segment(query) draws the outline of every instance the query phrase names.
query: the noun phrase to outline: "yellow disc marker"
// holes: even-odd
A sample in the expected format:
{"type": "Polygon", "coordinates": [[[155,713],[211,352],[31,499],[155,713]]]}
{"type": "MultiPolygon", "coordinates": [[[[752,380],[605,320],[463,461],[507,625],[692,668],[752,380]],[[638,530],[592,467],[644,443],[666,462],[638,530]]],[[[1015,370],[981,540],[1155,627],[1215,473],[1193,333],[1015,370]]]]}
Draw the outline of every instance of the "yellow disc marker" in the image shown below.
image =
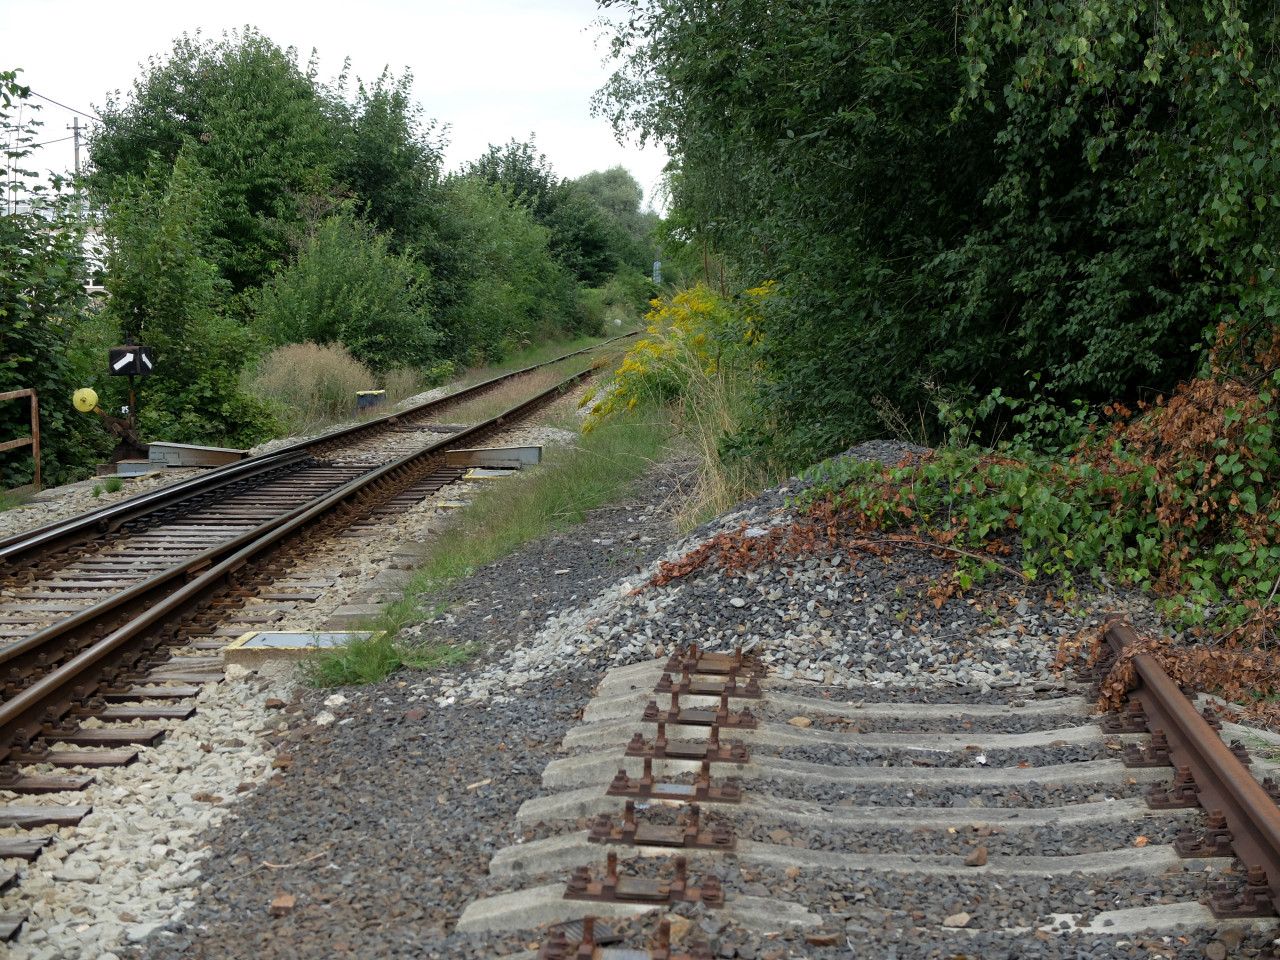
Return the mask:
{"type": "Polygon", "coordinates": [[[73,403],[76,409],[82,413],[88,413],[93,411],[97,407],[98,401],[98,396],[92,388],[80,388],[75,391],[73,395],[73,403]]]}

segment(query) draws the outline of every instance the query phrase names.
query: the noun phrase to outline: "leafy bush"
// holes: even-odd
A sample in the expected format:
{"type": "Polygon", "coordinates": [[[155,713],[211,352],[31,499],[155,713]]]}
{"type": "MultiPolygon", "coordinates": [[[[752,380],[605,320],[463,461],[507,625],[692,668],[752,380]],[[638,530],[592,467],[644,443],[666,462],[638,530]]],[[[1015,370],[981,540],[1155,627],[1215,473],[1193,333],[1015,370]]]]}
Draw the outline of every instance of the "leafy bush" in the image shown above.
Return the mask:
{"type": "MultiPolygon", "coordinates": [[[[28,89],[17,83],[15,72],[0,71],[0,133],[9,144],[4,171],[0,176],[0,196],[17,207],[0,214],[0,391],[35,388],[39,396],[42,431],[42,472],[45,483],[54,484],[77,478],[100,452],[110,447],[96,425],[75,413],[69,402],[72,390],[84,384],[92,359],[67,349],[85,322],[83,229],[70,196],[59,182],[42,186],[24,169],[31,142],[42,138],[40,121],[32,116],[40,108],[28,101],[28,89]],[[21,129],[9,122],[17,102],[26,115],[21,129]]],[[[30,483],[33,473],[30,447],[0,454],[0,488],[30,483]]],[[[0,442],[30,434],[27,400],[0,402],[0,442]]]]}
{"type": "Polygon", "coordinates": [[[962,552],[956,585],[963,589],[1003,564],[1001,557],[1014,555],[1025,577],[1072,585],[1105,573],[1120,582],[1150,588],[1164,597],[1167,608],[1188,623],[1220,622],[1254,645],[1276,640],[1280,621],[1280,446],[1276,432],[1280,417],[1280,338],[1259,367],[1259,381],[1202,378],[1180,385],[1169,399],[1159,398],[1136,414],[1122,407],[1109,407],[1107,424],[1085,415],[1082,410],[1062,411],[1037,400],[1029,406],[993,393],[977,410],[952,412],[956,445],[893,467],[847,460],[823,463],[809,473],[815,484],[804,497],[808,507],[853,530],[903,530],[962,552]],[[971,417],[988,415],[997,404],[1013,410],[1020,433],[991,449],[972,442],[971,417]],[[1082,434],[1074,443],[1049,444],[1050,452],[1032,445],[1028,439],[1067,436],[1082,434]]]}
{"type": "Polygon", "coordinates": [[[344,213],[324,219],[304,241],[294,263],[271,277],[255,298],[255,321],[258,328],[275,343],[312,341],[321,344],[342,343],[356,358],[377,372],[405,365],[425,365],[434,358],[441,339],[428,311],[428,279],[422,268],[407,255],[390,252],[387,238],[359,219],[344,213]]]}

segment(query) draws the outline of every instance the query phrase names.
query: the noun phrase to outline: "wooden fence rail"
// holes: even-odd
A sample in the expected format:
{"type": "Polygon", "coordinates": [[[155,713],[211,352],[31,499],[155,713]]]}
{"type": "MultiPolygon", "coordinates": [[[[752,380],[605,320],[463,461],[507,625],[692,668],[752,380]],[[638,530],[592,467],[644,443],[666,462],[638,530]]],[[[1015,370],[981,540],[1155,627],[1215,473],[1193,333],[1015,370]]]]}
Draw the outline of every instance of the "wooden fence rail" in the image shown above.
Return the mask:
{"type": "Polygon", "coordinates": [[[30,404],[31,436],[0,442],[0,453],[30,445],[33,449],[34,469],[33,485],[37,491],[41,489],[41,469],[38,393],[34,388],[0,392],[0,401],[29,398],[30,404]]]}

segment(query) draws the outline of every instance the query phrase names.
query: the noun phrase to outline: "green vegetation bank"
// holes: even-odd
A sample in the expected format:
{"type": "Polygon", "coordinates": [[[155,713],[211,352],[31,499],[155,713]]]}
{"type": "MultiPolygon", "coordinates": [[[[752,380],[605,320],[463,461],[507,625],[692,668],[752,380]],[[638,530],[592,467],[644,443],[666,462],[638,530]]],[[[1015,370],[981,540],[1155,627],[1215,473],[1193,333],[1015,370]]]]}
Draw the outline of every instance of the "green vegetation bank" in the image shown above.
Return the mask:
{"type": "MultiPolygon", "coordinates": [[[[90,168],[76,195],[65,181],[42,187],[22,166],[39,135],[38,108],[15,70],[0,74],[0,121],[15,149],[5,177],[6,216],[0,218],[0,390],[34,385],[44,398],[45,476],[53,483],[80,475],[109,446],[98,423],[70,412],[69,395],[76,386],[94,386],[108,410],[125,402],[124,384],[105,375],[105,347],[132,339],[155,346],[160,370],[147,381],[139,418],[143,438],[247,446],[295,424],[292,411],[262,387],[306,371],[299,358],[323,360],[329,372],[367,371],[377,385],[430,386],[461,365],[494,360],[531,343],[603,332],[607,321],[635,318],[653,292],[646,277],[656,216],[641,211],[641,189],[621,167],[566,181],[531,144],[512,140],[450,174],[441,167],[446,134],[410,97],[411,76],[385,73],[372,81],[320,79],[319,67],[249,28],[212,40],[183,35],[168,53],[147,62],[130,92],[109,96],[90,137],[90,168]],[[83,206],[102,212],[100,273],[109,296],[90,304],[82,287],[95,267],[85,255],[83,206]]],[[[8,455],[0,463],[0,487],[29,480],[31,458],[8,455]]],[[[0,407],[0,435],[21,435],[25,416],[16,404],[0,407]]]]}
{"type": "Polygon", "coordinates": [[[612,23],[616,71],[596,103],[618,130],[667,145],[673,158],[664,258],[704,285],[666,299],[592,416],[610,418],[648,396],[677,397],[688,429],[712,455],[711,496],[812,463],[871,436],[895,436],[936,446],[936,455],[889,470],[847,465],[819,467],[811,508],[838,528],[922,538],[961,558],[954,590],[1010,569],[1068,591],[1097,577],[1152,588],[1188,624],[1235,643],[1274,645],[1280,620],[1280,284],[1280,23],[1274,3],[1124,2],[1055,3],[817,2],[602,0],[612,23]]]}

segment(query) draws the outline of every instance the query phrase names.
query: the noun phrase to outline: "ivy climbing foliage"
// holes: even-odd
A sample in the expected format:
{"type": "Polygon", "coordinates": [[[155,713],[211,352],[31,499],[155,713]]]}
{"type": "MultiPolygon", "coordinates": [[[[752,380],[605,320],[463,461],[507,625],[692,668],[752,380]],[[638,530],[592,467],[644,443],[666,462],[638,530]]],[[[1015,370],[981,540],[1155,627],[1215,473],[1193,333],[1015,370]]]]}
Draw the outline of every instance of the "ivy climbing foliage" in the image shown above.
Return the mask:
{"type": "Polygon", "coordinates": [[[1276,444],[1280,410],[1280,337],[1250,363],[1253,379],[1244,371],[1194,379],[1137,410],[1111,405],[1099,420],[1080,406],[1069,412],[1040,400],[1029,404],[993,393],[978,408],[948,411],[952,441],[932,453],[891,466],[841,459],[820,464],[808,474],[814,483],[803,498],[807,509],[853,531],[906,533],[964,551],[956,567],[954,587],[963,591],[1013,560],[1026,578],[1074,589],[1104,574],[1120,583],[1154,590],[1168,614],[1198,631],[1206,627],[1230,645],[1265,648],[1280,640],[1280,448],[1276,444]],[[1012,411],[1016,439],[990,447],[975,442],[967,427],[1000,405],[1012,411]]]}

